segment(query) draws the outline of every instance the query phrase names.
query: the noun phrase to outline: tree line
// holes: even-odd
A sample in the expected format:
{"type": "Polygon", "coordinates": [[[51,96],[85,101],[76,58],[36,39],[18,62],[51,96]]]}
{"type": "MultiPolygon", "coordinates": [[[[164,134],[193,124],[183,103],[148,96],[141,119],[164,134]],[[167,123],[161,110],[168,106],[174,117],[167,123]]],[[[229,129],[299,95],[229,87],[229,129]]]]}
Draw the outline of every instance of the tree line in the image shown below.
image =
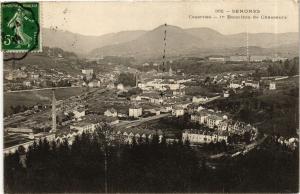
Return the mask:
{"type": "Polygon", "coordinates": [[[299,59],[300,58],[296,57],[293,59],[289,60],[281,61],[277,63],[275,63],[269,64],[268,68],[267,69],[268,76],[289,76],[298,75],[299,73],[299,59]]]}
{"type": "Polygon", "coordinates": [[[45,140],[34,143],[24,155],[24,150],[20,149],[15,153],[4,156],[4,188],[7,193],[18,192],[104,192],[107,184],[107,192],[235,192],[257,192],[261,191],[278,192],[284,191],[297,192],[298,186],[298,150],[292,153],[281,152],[276,144],[272,151],[261,149],[237,159],[224,159],[220,161],[216,168],[210,168],[211,161],[201,158],[201,154],[191,147],[188,142],[175,142],[171,144],[167,144],[164,138],[160,141],[156,135],[151,139],[134,139],[132,144],[122,144],[111,142],[106,143],[103,133],[97,132],[90,134],[85,133],[76,137],[70,146],[66,140],[59,144],[45,140]],[[19,162],[25,155],[27,161],[19,162]],[[105,170],[105,161],[107,161],[107,170],[105,170]]]}

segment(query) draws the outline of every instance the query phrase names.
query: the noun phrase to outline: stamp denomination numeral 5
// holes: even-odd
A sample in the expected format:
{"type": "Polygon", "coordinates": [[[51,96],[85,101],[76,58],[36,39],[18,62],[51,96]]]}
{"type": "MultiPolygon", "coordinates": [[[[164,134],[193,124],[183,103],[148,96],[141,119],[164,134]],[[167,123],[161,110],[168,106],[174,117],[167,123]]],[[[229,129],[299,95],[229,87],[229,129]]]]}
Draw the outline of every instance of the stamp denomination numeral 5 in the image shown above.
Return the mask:
{"type": "Polygon", "coordinates": [[[10,45],[11,43],[11,36],[9,35],[5,35],[4,37],[3,44],[6,45],[10,45]]]}

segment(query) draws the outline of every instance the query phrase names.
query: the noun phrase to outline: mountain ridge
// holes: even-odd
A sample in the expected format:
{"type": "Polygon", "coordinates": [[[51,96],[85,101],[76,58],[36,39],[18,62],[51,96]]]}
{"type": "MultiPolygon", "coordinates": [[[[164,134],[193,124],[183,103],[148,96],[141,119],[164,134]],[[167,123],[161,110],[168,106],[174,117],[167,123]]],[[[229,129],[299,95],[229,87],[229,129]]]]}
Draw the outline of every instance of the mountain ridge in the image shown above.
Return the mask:
{"type": "Polygon", "coordinates": [[[183,28],[171,25],[161,25],[151,30],[145,30],[125,31],[114,33],[105,34],[100,36],[90,36],[77,34],[72,32],[52,31],[48,29],[43,29],[45,41],[42,42],[45,46],[62,48],[62,49],[84,55],[88,57],[115,56],[132,56],[138,58],[148,58],[157,57],[162,55],[164,43],[163,41],[164,35],[164,31],[167,30],[167,35],[166,44],[167,42],[166,53],[168,56],[187,55],[193,54],[198,55],[209,52],[212,54],[219,53],[222,49],[227,50],[235,50],[240,47],[253,46],[260,47],[265,53],[270,54],[276,50],[281,54],[298,55],[298,32],[274,33],[248,33],[248,38],[245,32],[227,35],[210,28],[203,27],[197,28],[183,28]]]}

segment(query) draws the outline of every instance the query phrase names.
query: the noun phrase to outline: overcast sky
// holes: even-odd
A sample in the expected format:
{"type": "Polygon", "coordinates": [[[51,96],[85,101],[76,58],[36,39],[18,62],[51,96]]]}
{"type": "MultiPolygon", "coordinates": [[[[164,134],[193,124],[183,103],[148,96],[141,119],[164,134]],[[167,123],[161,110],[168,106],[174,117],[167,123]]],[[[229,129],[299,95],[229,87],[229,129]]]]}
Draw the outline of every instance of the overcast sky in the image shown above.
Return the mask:
{"type": "Polygon", "coordinates": [[[43,2],[42,7],[43,27],[52,28],[56,27],[61,30],[67,30],[76,33],[87,35],[100,35],[113,32],[132,30],[151,30],[164,23],[178,26],[183,28],[202,27],[208,27],[216,30],[224,34],[230,34],[244,32],[248,31],[253,33],[262,32],[274,32],[278,33],[287,32],[298,32],[298,6],[295,0],[209,0],[187,2],[179,2],[43,2]],[[221,15],[214,12],[218,9],[222,9],[226,12],[222,15],[242,15],[230,13],[232,9],[256,9],[260,10],[259,16],[263,15],[270,16],[284,16],[288,19],[273,20],[267,19],[250,20],[240,19],[190,19],[190,15],[197,16],[217,16],[221,15]]]}

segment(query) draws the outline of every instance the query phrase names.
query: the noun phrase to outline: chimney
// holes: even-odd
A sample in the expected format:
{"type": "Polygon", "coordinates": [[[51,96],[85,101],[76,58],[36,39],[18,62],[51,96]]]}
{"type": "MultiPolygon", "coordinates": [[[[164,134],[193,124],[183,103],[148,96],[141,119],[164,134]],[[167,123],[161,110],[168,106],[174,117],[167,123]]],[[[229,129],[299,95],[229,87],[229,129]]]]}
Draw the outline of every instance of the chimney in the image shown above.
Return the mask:
{"type": "Polygon", "coordinates": [[[55,90],[52,90],[52,130],[50,131],[55,132],[56,132],[56,101],[55,94],[55,90]]]}

